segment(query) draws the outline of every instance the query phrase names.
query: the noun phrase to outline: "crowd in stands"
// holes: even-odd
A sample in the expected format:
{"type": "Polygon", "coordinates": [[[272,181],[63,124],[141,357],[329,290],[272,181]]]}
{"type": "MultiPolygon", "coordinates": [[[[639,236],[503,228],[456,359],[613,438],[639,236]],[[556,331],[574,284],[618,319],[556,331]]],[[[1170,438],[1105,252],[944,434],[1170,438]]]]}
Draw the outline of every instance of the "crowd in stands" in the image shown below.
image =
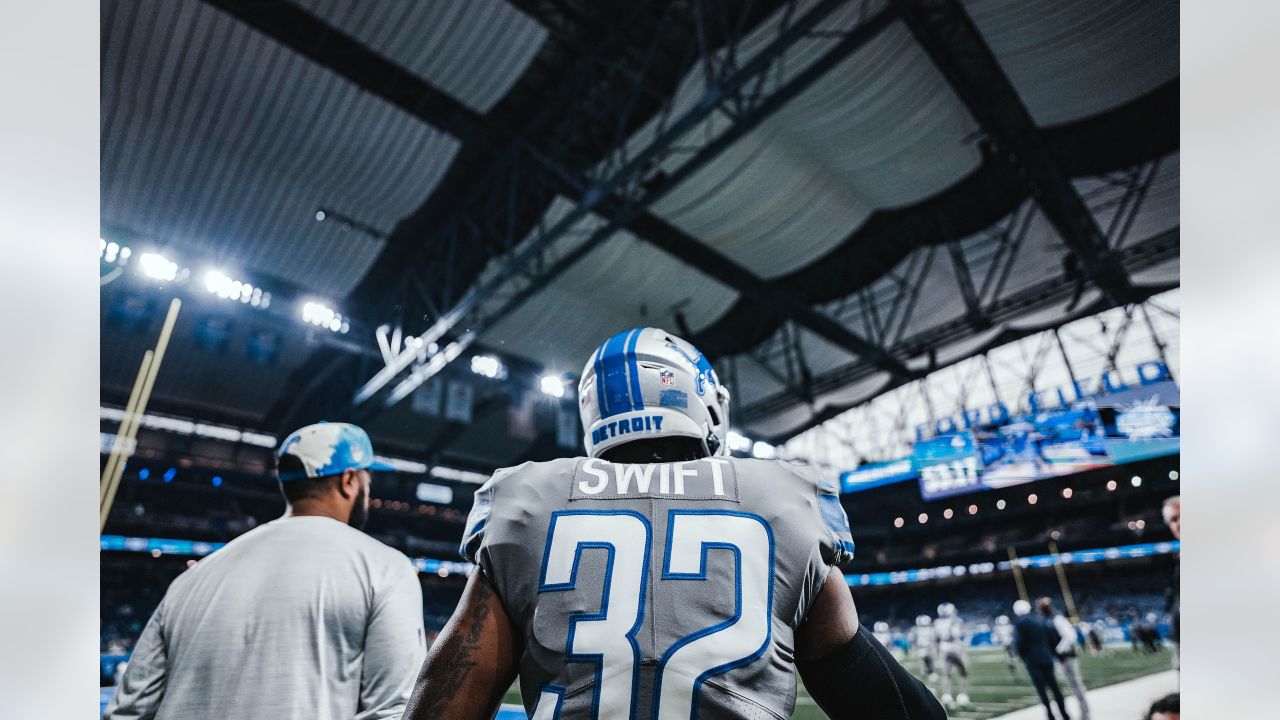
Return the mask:
{"type": "MultiPolygon", "coordinates": [[[[971,629],[991,624],[998,615],[1012,616],[1012,603],[1019,595],[1010,573],[1005,572],[989,576],[877,587],[856,587],[853,592],[862,624],[883,620],[898,630],[907,630],[919,614],[935,616],[937,605],[944,601],[955,604],[959,615],[971,629]]],[[[1072,566],[1067,575],[1078,618],[1091,622],[1100,620],[1110,625],[1123,626],[1146,621],[1153,612],[1161,623],[1165,621],[1166,603],[1165,591],[1172,571],[1173,558],[1150,558],[1087,566],[1072,566]]],[[[1022,572],[1029,597],[1049,596],[1061,612],[1067,609],[1057,577],[1052,569],[1033,569],[1022,572]]]]}

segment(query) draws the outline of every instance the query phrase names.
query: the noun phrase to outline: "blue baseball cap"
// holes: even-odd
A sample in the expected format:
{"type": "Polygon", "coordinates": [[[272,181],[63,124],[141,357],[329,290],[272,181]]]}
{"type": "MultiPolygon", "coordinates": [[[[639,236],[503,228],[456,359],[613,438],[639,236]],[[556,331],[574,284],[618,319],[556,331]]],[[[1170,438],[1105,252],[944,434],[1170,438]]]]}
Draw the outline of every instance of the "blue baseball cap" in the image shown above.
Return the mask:
{"type": "Polygon", "coordinates": [[[304,471],[281,474],[278,479],[282,482],[301,479],[316,478],[340,474],[348,469],[383,471],[394,471],[395,467],[376,461],[369,436],[363,429],[353,424],[320,422],[297,430],[284,440],[277,453],[277,458],[290,455],[301,461],[304,471]]]}

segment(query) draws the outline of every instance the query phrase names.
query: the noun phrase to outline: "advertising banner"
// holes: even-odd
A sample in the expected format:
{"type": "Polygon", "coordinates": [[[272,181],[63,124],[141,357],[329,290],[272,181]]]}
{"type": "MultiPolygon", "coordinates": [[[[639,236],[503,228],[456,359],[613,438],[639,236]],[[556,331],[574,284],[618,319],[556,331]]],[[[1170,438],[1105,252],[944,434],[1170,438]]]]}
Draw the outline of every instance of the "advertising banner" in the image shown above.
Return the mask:
{"type": "Polygon", "coordinates": [[[882,462],[867,464],[852,470],[842,472],[840,476],[841,493],[850,493],[897,482],[916,479],[918,475],[911,457],[882,462]]]}

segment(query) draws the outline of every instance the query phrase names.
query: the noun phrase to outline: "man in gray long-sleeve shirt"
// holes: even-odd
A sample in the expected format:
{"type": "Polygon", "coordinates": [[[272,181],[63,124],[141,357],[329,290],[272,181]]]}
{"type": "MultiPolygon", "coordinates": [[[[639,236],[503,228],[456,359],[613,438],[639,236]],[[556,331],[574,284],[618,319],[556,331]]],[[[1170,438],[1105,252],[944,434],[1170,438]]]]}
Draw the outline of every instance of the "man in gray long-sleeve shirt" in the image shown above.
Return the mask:
{"type": "Polygon", "coordinates": [[[367,513],[370,470],[390,469],[375,462],[369,438],[358,426],[323,422],[294,432],[280,447],[278,476],[290,508],[283,517],[242,535],[177,578],[142,633],[121,682],[104,715],[111,720],[234,718],[368,720],[400,717],[425,654],[421,589],[413,566],[404,555],[357,530],[367,513]]]}

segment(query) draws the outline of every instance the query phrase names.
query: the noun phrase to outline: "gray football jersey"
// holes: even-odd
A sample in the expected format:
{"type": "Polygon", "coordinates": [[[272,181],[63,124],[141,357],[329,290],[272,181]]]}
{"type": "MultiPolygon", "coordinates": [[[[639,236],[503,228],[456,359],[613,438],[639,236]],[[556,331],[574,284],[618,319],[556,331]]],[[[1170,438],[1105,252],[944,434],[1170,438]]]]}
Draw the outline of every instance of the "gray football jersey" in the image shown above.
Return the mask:
{"type": "Polygon", "coordinates": [[[519,678],[525,708],[533,719],[789,718],[795,703],[794,633],[833,566],[852,559],[853,543],[837,489],[809,467],[778,461],[726,458],[659,464],[612,464],[600,459],[572,458],[499,470],[477,493],[462,544],[462,554],[482,568],[525,640],[519,678]]]}

